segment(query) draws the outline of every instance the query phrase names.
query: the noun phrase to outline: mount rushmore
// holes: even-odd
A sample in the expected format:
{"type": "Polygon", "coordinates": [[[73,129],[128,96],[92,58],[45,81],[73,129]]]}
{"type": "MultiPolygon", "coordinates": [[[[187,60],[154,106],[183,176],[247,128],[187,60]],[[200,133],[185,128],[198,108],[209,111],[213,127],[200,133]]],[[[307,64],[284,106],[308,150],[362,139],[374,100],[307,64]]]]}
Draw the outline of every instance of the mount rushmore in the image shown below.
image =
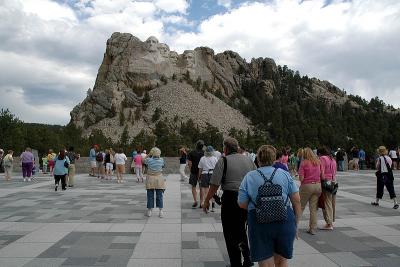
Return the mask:
{"type": "MultiPolygon", "coordinates": [[[[280,88],[281,79],[278,68],[273,59],[267,58],[252,59],[250,64],[236,53],[231,51],[215,54],[213,50],[207,47],[199,47],[192,50],[187,50],[180,54],[171,50],[167,44],[161,43],[154,37],[150,37],[144,42],[129,33],[121,33],[115,32],[108,40],[102,63],[99,69],[93,90],[89,89],[86,98],[71,111],[71,122],[83,130],[83,135],[88,136],[95,129],[101,130],[105,136],[109,137],[114,141],[118,140],[125,128],[128,132],[130,137],[134,137],[142,130],[151,133],[157,120],[161,120],[172,126],[191,119],[200,127],[204,127],[209,124],[216,127],[225,134],[232,128],[244,131],[252,131],[253,127],[249,119],[236,109],[227,103],[235,101],[235,97],[241,90],[244,83],[251,81],[257,81],[258,86],[270,97],[280,88]],[[154,118],[154,113],[158,113],[158,117],[154,118]]],[[[320,81],[313,78],[311,85],[314,93],[307,96],[311,98],[317,96],[330,102],[339,104],[347,101],[347,96],[331,84],[325,81],[320,81]]]]}

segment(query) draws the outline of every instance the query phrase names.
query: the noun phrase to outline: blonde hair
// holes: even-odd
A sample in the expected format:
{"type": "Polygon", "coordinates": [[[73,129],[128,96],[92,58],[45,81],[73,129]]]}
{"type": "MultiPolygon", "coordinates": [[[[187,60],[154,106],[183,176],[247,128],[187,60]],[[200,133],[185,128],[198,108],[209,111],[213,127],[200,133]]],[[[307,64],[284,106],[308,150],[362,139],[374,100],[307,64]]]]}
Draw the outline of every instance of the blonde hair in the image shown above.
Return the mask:
{"type": "Polygon", "coordinates": [[[306,160],[310,161],[313,165],[318,165],[320,164],[320,160],[318,158],[314,153],[311,148],[307,147],[303,149],[303,159],[306,160]]]}
{"type": "Polygon", "coordinates": [[[379,146],[378,150],[378,154],[381,156],[387,155],[388,152],[385,146],[379,146]]]}
{"type": "Polygon", "coordinates": [[[161,155],[161,150],[159,148],[155,147],[154,147],[150,150],[149,155],[149,156],[158,157],[158,159],[161,155]]]}
{"type": "Polygon", "coordinates": [[[276,150],[273,146],[269,145],[263,145],[258,149],[257,154],[257,160],[260,166],[269,166],[273,164],[276,159],[276,150]]]}
{"type": "Polygon", "coordinates": [[[303,158],[304,150],[303,148],[299,148],[297,151],[297,157],[301,158],[302,156],[303,158]]]}

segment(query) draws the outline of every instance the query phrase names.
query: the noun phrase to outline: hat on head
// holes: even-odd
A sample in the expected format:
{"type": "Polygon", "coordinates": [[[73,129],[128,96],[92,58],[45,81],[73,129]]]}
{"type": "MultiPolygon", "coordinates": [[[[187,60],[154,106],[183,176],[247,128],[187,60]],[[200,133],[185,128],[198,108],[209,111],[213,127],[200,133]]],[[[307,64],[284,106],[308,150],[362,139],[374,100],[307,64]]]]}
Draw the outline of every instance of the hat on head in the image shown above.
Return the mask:
{"type": "Polygon", "coordinates": [[[209,145],[209,146],[206,147],[205,152],[205,156],[212,156],[214,151],[214,148],[213,147],[209,145]]]}

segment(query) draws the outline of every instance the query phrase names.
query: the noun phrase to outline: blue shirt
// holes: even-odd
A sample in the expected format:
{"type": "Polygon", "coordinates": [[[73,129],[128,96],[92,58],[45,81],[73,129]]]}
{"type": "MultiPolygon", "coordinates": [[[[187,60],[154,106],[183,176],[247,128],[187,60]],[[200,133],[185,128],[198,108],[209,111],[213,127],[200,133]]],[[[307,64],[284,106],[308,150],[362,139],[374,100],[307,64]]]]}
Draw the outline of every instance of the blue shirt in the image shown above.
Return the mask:
{"type": "Polygon", "coordinates": [[[92,148],[89,153],[89,157],[90,161],[96,161],[96,152],[94,148],[92,148]]]}
{"type": "MultiPolygon", "coordinates": [[[[241,204],[248,202],[248,211],[255,209],[253,202],[257,200],[256,199],[258,192],[258,188],[264,184],[264,178],[259,174],[257,170],[255,170],[247,173],[242,182],[239,188],[238,202],[241,204]]],[[[273,178],[272,183],[281,185],[282,189],[282,196],[286,202],[287,197],[300,190],[297,185],[289,173],[277,167],[275,174],[273,178]]],[[[265,178],[270,178],[275,168],[271,166],[266,167],[260,167],[259,170],[267,177],[265,178]]],[[[290,199],[288,199],[287,203],[290,203],[290,199]]]]}
{"type": "Polygon", "coordinates": [[[68,174],[68,170],[69,169],[65,168],[64,163],[66,160],[69,164],[70,162],[70,161],[68,157],[66,155],[64,160],[59,160],[57,155],[55,160],[54,175],[64,175],[68,174]]]}
{"type": "Polygon", "coordinates": [[[144,162],[147,166],[148,170],[149,170],[152,172],[161,172],[163,167],[165,166],[165,164],[163,158],[151,157],[147,157],[144,162]]]}
{"type": "Polygon", "coordinates": [[[365,155],[366,157],[365,151],[362,149],[360,149],[359,154],[359,159],[361,160],[365,160],[365,155]]]}

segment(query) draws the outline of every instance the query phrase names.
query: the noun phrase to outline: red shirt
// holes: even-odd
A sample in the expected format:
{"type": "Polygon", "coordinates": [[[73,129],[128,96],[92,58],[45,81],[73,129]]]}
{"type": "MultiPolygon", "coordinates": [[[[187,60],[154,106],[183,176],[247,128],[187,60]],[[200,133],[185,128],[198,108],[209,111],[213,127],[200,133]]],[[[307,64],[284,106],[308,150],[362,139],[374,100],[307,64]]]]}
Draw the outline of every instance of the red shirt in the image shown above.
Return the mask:
{"type": "Polygon", "coordinates": [[[303,160],[300,165],[299,170],[298,172],[299,176],[304,177],[303,181],[301,183],[302,185],[307,184],[317,183],[320,182],[321,169],[320,164],[316,165],[312,164],[311,162],[307,160],[303,160]]]}

